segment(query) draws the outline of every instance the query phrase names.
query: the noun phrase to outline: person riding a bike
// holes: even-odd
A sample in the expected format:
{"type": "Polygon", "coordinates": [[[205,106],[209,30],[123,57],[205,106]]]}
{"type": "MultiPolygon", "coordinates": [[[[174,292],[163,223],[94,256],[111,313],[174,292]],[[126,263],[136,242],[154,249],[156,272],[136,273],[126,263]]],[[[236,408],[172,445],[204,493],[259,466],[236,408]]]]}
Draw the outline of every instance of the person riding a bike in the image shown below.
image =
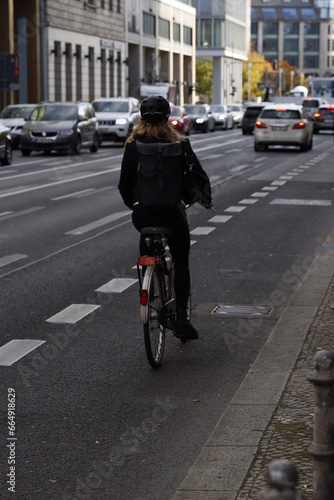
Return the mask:
{"type": "MultiPolygon", "coordinates": [[[[182,147],[181,167],[183,172],[182,162],[186,161],[184,153],[190,148],[192,155],[192,168],[207,178],[203,199],[207,200],[209,195],[209,200],[204,206],[209,209],[213,206],[209,179],[192,149],[189,140],[185,138],[169,125],[168,120],[170,113],[170,106],[167,100],[160,96],[153,96],[144,99],[140,107],[141,119],[126,142],[121,167],[121,173],[118,188],[124,202],[132,211],[132,220],[135,227],[138,231],[146,226],[163,226],[171,230],[172,235],[167,239],[175,267],[175,280],[174,287],[176,304],[175,336],[189,340],[198,339],[198,333],[189,320],[187,314],[187,305],[190,286],[189,256],[190,248],[190,238],[189,227],[186,214],[186,206],[182,198],[182,187],[179,203],[176,208],[159,210],[142,207],[136,196],[138,180],[139,155],[136,141],[143,143],[171,143],[180,142],[182,147]]],[[[143,237],[140,238],[140,255],[147,255],[147,246],[143,237]]]]}

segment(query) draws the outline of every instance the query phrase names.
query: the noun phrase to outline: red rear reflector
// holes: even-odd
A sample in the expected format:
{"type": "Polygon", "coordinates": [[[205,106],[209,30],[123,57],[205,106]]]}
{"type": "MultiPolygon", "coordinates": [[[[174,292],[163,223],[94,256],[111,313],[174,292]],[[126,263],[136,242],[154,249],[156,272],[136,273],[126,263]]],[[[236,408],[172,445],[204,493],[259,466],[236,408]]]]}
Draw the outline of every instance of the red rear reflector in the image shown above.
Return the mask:
{"type": "Polygon", "coordinates": [[[296,124],[291,128],[296,129],[303,129],[305,126],[305,122],[300,122],[296,124]]]}
{"type": "Polygon", "coordinates": [[[267,125],[264,123],[260,121],[256,121],[256,127],[259,128],[263,128],[263,129],[267,128],[267,125]]]}
{"type": "Polygon", "coordinates": [[[139,265],[144,266],[154,266],[155,264],[155,257],[153,256],[142,256],[138,258],[138,261],[139,265]]]}
{"type": "Polygon", "coordinates": [[[140,292],[140,305],[146,306],[148,301],[148,291],[145,289],[141,289],[140,292]]]}

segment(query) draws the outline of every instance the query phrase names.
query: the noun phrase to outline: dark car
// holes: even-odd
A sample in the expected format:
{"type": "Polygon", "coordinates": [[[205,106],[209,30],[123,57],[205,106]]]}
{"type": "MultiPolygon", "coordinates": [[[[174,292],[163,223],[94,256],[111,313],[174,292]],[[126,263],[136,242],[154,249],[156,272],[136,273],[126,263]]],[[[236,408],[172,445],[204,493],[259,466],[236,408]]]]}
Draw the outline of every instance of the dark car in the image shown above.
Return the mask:
{"type": "Polygon", "coordinates": [[[190,134],[192,125],[191,120],[187,114],[185,108],[182,106],[171,106],[171,112],[168,121],[171,127],[183,134],[188,135],[190,134]]]}
{"type": "Polygon", "coordinates": [[[211,110],[210,106],[206,104],[199,104],[193,105],[185,104],[184,107],[192,123],[192,130],[196,131],[201,131],[205,133],[209,131],[213,132],[215,129],[215,119],[211,110]]]}
{"type": "Polygon", "coordinates": [[[93,107],[89,102],[79,102],[77,103],[44,103],[35,107],[22,129],[20,141],[22,156],[29,156],[32,151],[42,151],[47,152],[54,151],[70,151],[71,153],[80,154],[82,147],[88,147],[91,152],[97,152],[100,141],[98,129],[98,124],[93,107]]]}
{"type": "Polygon", "coordinates": [[[265,106],[265,104],[251,104],[247,106],[247,107],[242,118],[241,124],[242,132],[244,135],[253,133],[255,127],[256,121],[260,113],[265,106]]]}
{"type": "Polygon", "coordinates": [[[0,119],[2,124],[9,127],[13,145],[14,149],[18,147],[20,143],[20,137],[23,125],[24,125],[26,120],[29,116],[32,111],[37,104],[13,104],[5,107],[0,114],[0,119]]]}
{"type": "Polygon", "coordinates": [[[320,106],[317,112],[313,116],[313,132],[318,133],[322,130],[329,130],[334,131],[334,105],[327,105],[325,106],[320,106]]]}
{"type": "Polygon", "coordinates": [[[309,98],[305,98],[302,102],[302,106],[304,111],[304,117],[310,120],[314,120],[313,119],[314,114],[318,111],[319,107],[322,106],[327,105],[327,101],[322,98],[314,97],[307,97],[309,98]]]}
{"type": "Polygon", "coordinates": [[[12,140],[10,134],[10,129],[2,124],[0,122],[0,161],[1,165],[5,166],[6,165],[10,165],[12,162],[12,140]]]}

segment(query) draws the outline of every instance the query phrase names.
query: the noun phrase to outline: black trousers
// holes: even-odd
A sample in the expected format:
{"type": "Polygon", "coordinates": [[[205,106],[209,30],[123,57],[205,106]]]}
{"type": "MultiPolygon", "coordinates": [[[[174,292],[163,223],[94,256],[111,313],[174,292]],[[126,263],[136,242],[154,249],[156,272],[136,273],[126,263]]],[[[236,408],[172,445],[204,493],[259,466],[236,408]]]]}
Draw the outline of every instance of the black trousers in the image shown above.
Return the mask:
{"type": "MultiPolygon", "coordinates": [[[[175,280],[174,287],[177,307],[186,307],[190,288],[189,256],[190,246],[190,238],[188,222],[186,217],[185,208],[181,204],[178,209],[168,210],[150,210],[141,208],[137,205],[133,209],[132,220],[135,227],[139,232],[143,227],[150,226],[163,226],[168,228],[172,231],[172,235],[168,239],[168,244],[173,258],[175,269],[175,280]]],[[[140,255],[147,255],[147,247],[144,238],[140,238],[140,255]]]]}

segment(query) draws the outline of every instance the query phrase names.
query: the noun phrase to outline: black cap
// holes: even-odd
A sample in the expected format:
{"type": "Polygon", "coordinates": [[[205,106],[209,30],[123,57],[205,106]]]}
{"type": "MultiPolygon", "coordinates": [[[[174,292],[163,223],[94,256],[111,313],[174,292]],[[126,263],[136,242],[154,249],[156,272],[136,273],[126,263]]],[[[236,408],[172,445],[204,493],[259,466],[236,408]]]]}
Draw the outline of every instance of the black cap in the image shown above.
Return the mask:
{"type": "Polygon", "coordinates": [[[152,123],[153,122],[157,122],[161,121],[165,119],[167,120],[171,112],[169,103],[164,97],[160,96],[151,96],[144,99],[141,105],[140,110],[142,118],[148,122],[152,123]]]}

